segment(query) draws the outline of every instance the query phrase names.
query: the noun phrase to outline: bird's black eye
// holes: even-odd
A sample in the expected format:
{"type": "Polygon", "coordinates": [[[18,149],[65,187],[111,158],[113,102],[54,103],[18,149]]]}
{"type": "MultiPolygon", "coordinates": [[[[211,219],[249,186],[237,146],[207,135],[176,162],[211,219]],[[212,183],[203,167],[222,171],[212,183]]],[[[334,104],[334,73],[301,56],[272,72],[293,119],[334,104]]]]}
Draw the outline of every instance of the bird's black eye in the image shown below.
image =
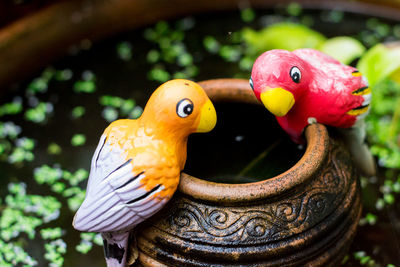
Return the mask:
{"type": "Polygon", "coordinates": [[[177,103],[176,110],[176,112],[179,117],[184,118],[190,115],[193,111],[194,106],[193,105],[192,101],[186,98],[181,100],[177,103]]]}
{"type": "Polygon", "coordinates": [[[253,82],[252,77],[250,77],[249,82],[252,89],[253,90],[254,90],[254,86],[253,82]]]}
{"type": "Polygon", "coordinates": [[[298,83],[300,83],[301,77],[301,72],[299,68],[295,66],[293,66],[290,71],[290,76],[293,81],[293,82],[298,83]]]}

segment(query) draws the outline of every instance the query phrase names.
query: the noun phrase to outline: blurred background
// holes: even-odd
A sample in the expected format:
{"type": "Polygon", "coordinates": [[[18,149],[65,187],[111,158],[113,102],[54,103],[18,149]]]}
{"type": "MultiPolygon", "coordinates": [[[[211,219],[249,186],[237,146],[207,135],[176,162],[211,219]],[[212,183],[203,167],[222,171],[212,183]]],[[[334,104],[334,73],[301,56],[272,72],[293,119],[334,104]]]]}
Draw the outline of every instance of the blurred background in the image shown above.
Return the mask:
{"type": "MultiPolygon", "coordinates": [[[[97,234],[76,232],[71,226],[73,215],[84,198],[91,157],[103,129],[111,122],[119,118],[138,118],[151,92],[163,82],[173,78],[186,78],[198,81],[215,78],[249,78],[253,62],[258,55],[267,50],[278,48],[292,50],[305,47],[318,49],[334,57],[343,63],[357,67],[368,79],[373,92],[372,108],[367,120],[368,142],[379,166],[378,175],[374,177],[360,177],[364,209],[355,240],[343,262],[343,266],[400,266],[400,91],[400,1],[290,1],[256,0],[252,1],[116,0],[49,1],[45,0],[1,0],[0,5],[0,257],[0,266],[104,266],[101,238],[97,234]]],[[[267,179],[290,168],[303,154],[282,132],[280,142],[252,171],[245,168],[266,149],[250,138],[252,132],[230,129],[224,132],[224,140],[218,144],[204,144],[196,137],[189,139],[188,160],[185,171],[196,176],[227,182],[226,177],[258,176],[267,179]],[[216,149],[206,162],[199,162],[203,146],[216,149]]],[[[257,121],[250,120],[250,124],[257,128],[257,121]]]]}

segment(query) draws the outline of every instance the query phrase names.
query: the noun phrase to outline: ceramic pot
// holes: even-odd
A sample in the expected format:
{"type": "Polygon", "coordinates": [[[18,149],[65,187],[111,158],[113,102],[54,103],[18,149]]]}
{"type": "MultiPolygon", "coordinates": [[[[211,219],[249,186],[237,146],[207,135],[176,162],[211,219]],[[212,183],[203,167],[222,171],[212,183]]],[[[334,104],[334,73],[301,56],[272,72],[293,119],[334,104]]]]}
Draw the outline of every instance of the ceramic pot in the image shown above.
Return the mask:
{"type": "MultiPolygon", "coordinates": [[[[345,254],[354,236],[361,210],[358,176],[348,152],[340,140],[330,137],[324,125],[315,124],[308,127],[305,132],[307,146],[304,154],[298,162],[286,172],[259,182],[242,184],[227,184],[211,182],[183,173],[178,191],[165,209],[144,224],[140,226],[137,232],[138,247],[140,252],[138,266],[302,266],[306,265],[319,266],[337,266],[345,254]]],[[[223,101],[258,104],[246,80],[227,79],[200,82],[214,103],[223,101]]]]}

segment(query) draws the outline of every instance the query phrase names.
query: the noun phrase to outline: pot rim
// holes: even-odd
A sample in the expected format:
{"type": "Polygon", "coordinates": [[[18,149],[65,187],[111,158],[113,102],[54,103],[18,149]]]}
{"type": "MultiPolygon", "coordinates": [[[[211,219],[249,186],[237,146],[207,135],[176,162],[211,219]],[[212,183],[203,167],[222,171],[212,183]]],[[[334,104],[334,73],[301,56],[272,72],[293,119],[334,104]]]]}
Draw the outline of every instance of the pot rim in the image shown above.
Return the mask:
{"type": "MultiPolygon", "coordinates": [[[[324,162],[327,155],[329,143],[329,137],[326,127],[321,124],[312,124],[307,127],[305,131],[305,137],[307,141],[307,145],[305,153],[297,163],[288,170],[274,177],[262,181],[250,183],[236,184],[219,183],[204,180],[185,173],[182,173],[178,190],[184,194],[203,201],[229,203],[256,201],[262,199],[274,197],[292,189],[310,179],[316,171],[318,171],[324,162]]],[[[241,79],[213,79],[199,82],[213,102],[239,102],[253,104],[260,104],[257,100],[252,91],[247,80],[241,79]]]]}

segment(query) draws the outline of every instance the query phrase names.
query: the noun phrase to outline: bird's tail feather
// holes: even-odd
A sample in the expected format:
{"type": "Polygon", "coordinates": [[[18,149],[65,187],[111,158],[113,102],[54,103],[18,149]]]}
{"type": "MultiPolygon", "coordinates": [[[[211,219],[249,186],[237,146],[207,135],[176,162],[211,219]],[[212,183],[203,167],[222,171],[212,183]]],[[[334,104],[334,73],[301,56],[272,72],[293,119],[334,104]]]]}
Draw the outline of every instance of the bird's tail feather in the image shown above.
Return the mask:
{"type": "Polygon", "coordinates": [[[363,175],[367,177],[376,176],[376,163],[365,141],[366,136],[365,125],[364,121],[360,120],[352,128],[340,129],[339,128],[340,132],[344,138],[346,144],[349,149],[352,156],[355,164],[358,169],[361,173],[363,175]]]}

